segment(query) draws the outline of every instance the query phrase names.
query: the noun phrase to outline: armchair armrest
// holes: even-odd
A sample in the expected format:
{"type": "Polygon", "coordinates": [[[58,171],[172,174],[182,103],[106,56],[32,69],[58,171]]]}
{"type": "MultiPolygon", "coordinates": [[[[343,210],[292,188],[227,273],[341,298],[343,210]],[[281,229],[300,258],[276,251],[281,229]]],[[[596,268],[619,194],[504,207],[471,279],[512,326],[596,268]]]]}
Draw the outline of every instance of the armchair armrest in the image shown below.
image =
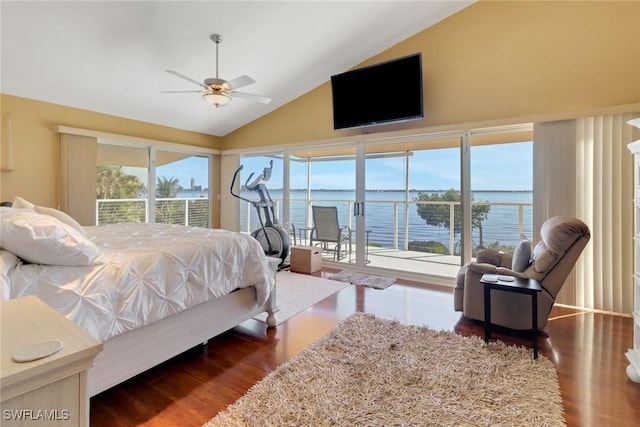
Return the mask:
{"type": "Polygon", "coordinates": [[[478,252],[476,259],[476,263],[487,263],[499,267],[503,267],[510,268],[512,264],[512,254],[499,251],[490,248],[486,248],[478,252]]]}
{"type": "Polygon", "coordinates": [[[522,278],[527,278],[527,276],[522,273],[514,271],[509,268],[498,266],[493,265],[489,263],[483,263],[473,262],[469,264],[468,269],[469,270],[480,275],[485,274],[496,274],[501,275],[512,276],[522,278]]]}
{"type": "Polygon", "coordinates": [[[486,274],[498,274],[498,267],[490,263],[471,262],[468,266],[468,271],[479,274],[479,275],[486,274]]]}

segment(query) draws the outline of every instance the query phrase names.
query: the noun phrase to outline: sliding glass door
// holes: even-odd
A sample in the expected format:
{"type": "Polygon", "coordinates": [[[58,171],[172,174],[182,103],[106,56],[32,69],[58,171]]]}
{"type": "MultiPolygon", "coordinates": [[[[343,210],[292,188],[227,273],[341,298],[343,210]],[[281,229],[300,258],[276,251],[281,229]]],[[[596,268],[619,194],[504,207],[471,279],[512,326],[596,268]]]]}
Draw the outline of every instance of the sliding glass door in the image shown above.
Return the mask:
{"type": "Polygon", "coordinates": [[[460,139],[453,138],[445,140],[420,141],[404,144],[370,145],[366,147],[365,164],[366,223],[365,238],[367,242],[366,266],[402,271],[408,274],[424,274],[447,277],[454,275],[461,263],[459,254],[461,222],[460,211],[460,139]]]}
{"type": "Polygon", "coordinates": [[[472,206],[472,248],[473,257],[480,250],[487,247],[511,253],[521,239],[533,240],[533,141],[518,141],[518,134],[498,142],[493,142],[481,136],[471,137],[471,151],[470,162],[472,206]]]}
{"type": "Polygon", "coordinates": [[[353,214],[356,197],[356,147],[342,147],[338,149],[320,149],[307,152],[292,152],[289,157],[290,175],[289,221],[292,229],[295,229],[295,243],[302,245],[317,245],[323,248],[323,257],[327,262],[346,263],[354,263],[356,259],[356,245],[355,222],[353,214]],[[320,220],[319,216],[314,219],[314,207],[325,208],[326,216],[321,224],[315,222],[320,220]],[[338,225],[329,231],[330,235],[324,234],[323,230],[328,222],[333,222],[338,225]]]}
{"type": "Polygon", "coordinates": [[[97,216],[96,225],[132,222],[148,222],[148,202],[146,198],[149,180],[150,162],[149,149],[108,144],[97,143],[97,168],[96,172],[97,188],[96,200],[97,208],[97,216]]]}
{"type": "MultiPolygon", "coordinates": [[[[530,125],[522,128],[460,132],[412,137],[410,141],[362,142],[333,147],[302,150],[251,157],[261,163],[250,170],[258,173],[271,158],[274,162],[274,174],[269,187],[278,207],[280,218],[291,234],[293,245],[322,245],[325,261],[339,267],[345,263],[361,269],[381,269],[394,271],[403,276],[430,276],[431,283],[450,282],[462,264],[471,260],[479,248],[488,247],[510,250],[522,235],[530,237],[532,224],[531,200],[532,196],[532,146],[530,125]],[[314,206],[335,208],[339,225],[349,237],[339,255],[315,234],[314,206]]],[[[253,230],[258,223],[251,222],[252,213],[246,206],[243,218],[243,231],[253,230]]]]}
{"type": "Polygon", "coordinates": [[[157,150],[156,155],[155,184],[155,223],[177,224],[209,228],[210,209],[209,170],[210,160],[208,156],[195,155],[157,150]]]}

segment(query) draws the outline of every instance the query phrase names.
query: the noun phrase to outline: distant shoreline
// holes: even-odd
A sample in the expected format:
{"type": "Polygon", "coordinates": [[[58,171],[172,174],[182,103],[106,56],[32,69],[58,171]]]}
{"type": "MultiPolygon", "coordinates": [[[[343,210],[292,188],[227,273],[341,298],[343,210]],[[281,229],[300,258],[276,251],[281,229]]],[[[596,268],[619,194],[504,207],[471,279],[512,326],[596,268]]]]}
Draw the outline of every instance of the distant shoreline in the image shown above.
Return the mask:
{"type": "MultiPolygon", "coordinates": [[[[532,190],[472,190],[473,193],[532,193],[532,190]]],[[[312,191],[317,192],[354,192],[356,189],[312,189],[312,191]]],[[[451,189],[409,189],[408,192],[445,192],[451,189]]],[[[403,192],[406,190],[400,189],[368,189],[364,191],[371,192],[403,192]]],[[[289,191],[307,191],[307,189],[289,189],[289,191]]],[[[282,188],[278,188],[276,189],[269,189],[269,191],[282,191],[282,188]]]]}

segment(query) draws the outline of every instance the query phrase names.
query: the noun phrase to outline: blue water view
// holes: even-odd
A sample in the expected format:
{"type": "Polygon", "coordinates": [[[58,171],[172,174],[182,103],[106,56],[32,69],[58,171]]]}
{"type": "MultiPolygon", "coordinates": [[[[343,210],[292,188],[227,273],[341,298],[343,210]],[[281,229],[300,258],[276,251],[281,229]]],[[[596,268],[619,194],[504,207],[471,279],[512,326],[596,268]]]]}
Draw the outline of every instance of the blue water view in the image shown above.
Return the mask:
{"type": "MultiPolygon", "coordinates": [[[[413,199],[417,198],[419,191],[410,191],[408,207],[405,203],[405,191],[386,190],[382,191],[371,190],[366,192],[366,228],[369,232],[369,243],[386,248],[393,248],[396,241],[398,248],[404,248],[405,232],[405,223],[408,223],[408,241],[438,241],[450,249],[450,234],[448,229],[429,225],[417,214],[417,207],[413,199]]],[[[522,233],[530,239],[532,238],[532,191],[479,191],[473,193],[474,203],[486,202],[492,204],[487,218],[483,223],[483,242],[484,246],[497,242],[504,246],[516,247],[522,233]]],[[[355,197],[355,191],[318,190],[311,192],[312,205],[337,206],[341,226],[348,225],[355,228],[355,219],[352,215],[352,204],[355,197]]],[[[298,228],[304,228],[313,225],[309,217],[306,190],[291,190],[290,195],[290,221],[298,228]]],[[[241,230],[252,231],[259,227],[255,212],[242,203],[241,214],[241,230]],[[249,210],[251,222],[247,228],[247,216],[249,210]]],[[[282,221],[282,191],[272,189],[271,196],[278,204],[278,216],[282,221]]],[[[474,248],[480,244],[480,231],[474,229],[472,235],[474,248]]],[[[460,235],[454,235],[455,250],[459,250],[460,235]]],[[[243,192],[243,196],[255,200],[258,196],[254,193],[243,192]]],[[[433,191],[424,191],[430,195],[433,191]]]]}

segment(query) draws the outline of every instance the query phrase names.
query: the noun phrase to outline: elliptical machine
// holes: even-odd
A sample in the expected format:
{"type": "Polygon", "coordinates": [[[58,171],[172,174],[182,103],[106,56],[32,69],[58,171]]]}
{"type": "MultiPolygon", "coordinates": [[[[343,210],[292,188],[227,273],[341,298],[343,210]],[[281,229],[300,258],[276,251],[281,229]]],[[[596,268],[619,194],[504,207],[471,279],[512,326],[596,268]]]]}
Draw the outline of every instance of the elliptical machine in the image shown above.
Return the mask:
{"type": "Polygon", "coordinates": [[[271,160],[269,166],[264,168],[263,172],[259,175],[250,183],[254,173],[250,174],[245,184],[246,189],[258,193],[260,200],[256,201],[245,198],[238,194],[234,194],[234,186],[239,173],[243,168],[243,164],[235,171],[230,188],[230,193],[235,197],[251,204],[256,210],[258,218],[260,222],[260,228],[250,233],[261,245],[266,255],[271,257],[280,258],[281,262],[278,268],[285,268],[283,264],[289,253],[290,241],[289,235],[279,223],[275,210],[273,201],[270,196],[266,184],[270,178],[273,165],[273,160],[271,160]]]}

